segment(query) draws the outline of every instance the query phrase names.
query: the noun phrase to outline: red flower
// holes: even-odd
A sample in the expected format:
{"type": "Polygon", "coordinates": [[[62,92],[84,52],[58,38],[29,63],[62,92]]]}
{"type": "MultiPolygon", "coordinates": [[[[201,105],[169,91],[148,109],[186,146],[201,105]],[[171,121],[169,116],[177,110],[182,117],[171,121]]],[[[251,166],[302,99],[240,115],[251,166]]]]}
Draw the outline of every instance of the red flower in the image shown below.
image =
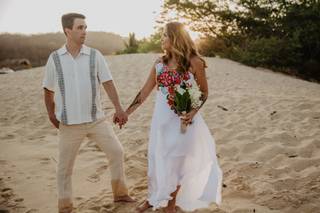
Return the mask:
{"type": "Polygon", "coordinates": [[[168,100],[168,104],[169,106],[173,106],[174,102],[173,100],[169,99],[168,100]]]}
{"type": "Polygon", "coordinates": [[[180,78],[176,78],[175,80],[175,84],[179,84],[178,85],[181,83],[181,79],[180,78]]]}
{"type": "Polygon", "coordinates": [[[189,78],[189,74],[187,73],[185,73],[183,77],[184,80],[188,80],[189,78]]]}
{"type": "Polygon", "coordinates": [[[169,88],[168,86],[168,91],[170,94],[174,94],[174,87],[170,86],[169,88]]]}

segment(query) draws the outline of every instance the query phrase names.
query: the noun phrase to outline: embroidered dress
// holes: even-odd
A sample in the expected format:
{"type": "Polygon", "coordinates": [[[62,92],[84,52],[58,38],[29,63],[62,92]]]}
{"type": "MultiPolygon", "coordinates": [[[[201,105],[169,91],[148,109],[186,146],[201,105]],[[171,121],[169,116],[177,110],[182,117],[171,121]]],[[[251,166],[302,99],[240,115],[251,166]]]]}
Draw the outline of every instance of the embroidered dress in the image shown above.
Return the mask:
{"type": "Polygon", "coordinates": [[[167,206],[168,202],[171,198],[170,194],[175,191],[177,186],[181,186],[176,198],[176,204],[181,208],[188,211],[207,207],[213,202],[220,204],[221,198],[222,172],[218,164],[215,147],[215,142],[205,122],[199,112],[194,116],[192,124],[188,126],[186,133],[182,134],[180,130],[180,119],[176,113],[170,108],[167,97],[170,93],[169,91],[173,86],[182,82],[182,79],[194,78],[193,74],[188,72],[180,76],[180,81],[177,71],[169,69],[164,63],[157,63],[156,67],[158,88],[149,138],[148,157],[148,200],[154,209],[167,206]]]}

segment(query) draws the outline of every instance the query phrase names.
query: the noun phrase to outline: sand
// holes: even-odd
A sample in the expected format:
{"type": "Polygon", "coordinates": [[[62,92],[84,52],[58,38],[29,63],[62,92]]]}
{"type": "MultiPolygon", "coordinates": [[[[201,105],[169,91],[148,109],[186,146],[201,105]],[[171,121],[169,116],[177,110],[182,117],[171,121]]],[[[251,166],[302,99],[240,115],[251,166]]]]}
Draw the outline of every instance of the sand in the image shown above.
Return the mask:
{"type": "MultiPolygon", "coordinates": [[[[251,68],[226,59],[214,58],[206,58],[208,65],[207,74],[209,86],[209,98],[201,112],[215,139],[220,165],[224,173],[222,203],[219,207],[213,204],[209,208],[195,211],[201,213],[245,213],[249,212],[278,213],[310,213],[319,212],[320,200],[320,85],[263,69],[251,68]]],[[[43,92],[41,86],[44,68],[41,67],[0,76],[0,169],[0,212],[27,213],[53,213],[57,212],[56,178],[57,144],[57,130],[53,128],[48,120],[43,100],[43,92]]],[[[76,212],[87,213],[102,212],[134,212],[134,207],[138,204],[113,204],[107,158],[92,141],[84,140],[76,160],[73,177],[74,199],[76,212]]],[[[142,201],[147,195],[147,151],[148,135],[154,103],[154,91],[148,99],[131,117],[124,129],[114,128],[125,150],[125,165],[127,180],[131,195],[142,201]]],[[[153,54],[137,54],[135,55],[107,56],[108,61],[124,107],[129,105],[144,82],[157,55],[153,54]]],[[[114,111],[111,103],[103,91],[103,106],[110,121],[114,111]]]]}

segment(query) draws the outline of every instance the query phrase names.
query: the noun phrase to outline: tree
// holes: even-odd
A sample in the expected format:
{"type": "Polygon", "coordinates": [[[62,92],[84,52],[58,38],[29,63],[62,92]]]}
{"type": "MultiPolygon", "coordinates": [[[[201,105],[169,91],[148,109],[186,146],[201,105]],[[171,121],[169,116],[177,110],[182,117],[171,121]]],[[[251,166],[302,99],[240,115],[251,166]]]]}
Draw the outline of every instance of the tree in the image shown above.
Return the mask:
{"type": "Polygon", "coordinates": [[[158,53],[162,51],[161,48],[161,44],[162,28],[158,28],[155,33],[150,36],[150,37],[139,42],[139,46],[138,51],[139,52],[143,53],[154,52],[158,53]]]}
{"type": "Polygon", "coordinates": [[[211,55],[219,55],[233,59],[250,65],[270,67],[282,70],[287,69],[298,70],[298,75],[303,78],[320,80],[320,2],[316,0],[231,0],[227,1],[195,0],[168,0],[164,2],[162,17],[159,22],[165,22],[171,20],[165,16],[175,11],[176,15],[186,21],[185,22],[192,30],[200,32],[209,45],[201,45],[206,48],[205,52],[211,55]],[[219,45],[214,44],[218,41],[219,45]]]}
{"type": "Polygon", "coordinates": [[[129,33],[129,35],[128,42],[125,42],[125,44],[126,48],[118,53],[122,54],[126,54],[137,53],[138,51],[138,42],[135,37],[135,33],[129,33]]]}

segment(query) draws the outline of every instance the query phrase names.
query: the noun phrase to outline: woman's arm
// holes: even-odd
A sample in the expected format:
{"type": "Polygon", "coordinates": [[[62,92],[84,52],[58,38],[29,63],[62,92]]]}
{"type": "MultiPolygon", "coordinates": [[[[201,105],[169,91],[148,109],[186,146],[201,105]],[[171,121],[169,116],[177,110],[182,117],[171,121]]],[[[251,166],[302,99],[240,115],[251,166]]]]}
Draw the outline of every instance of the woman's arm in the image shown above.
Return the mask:
{"type": "Polygon", "coordinates": [[[203,60],[201,58],[197,57],[193,57],[190,62],[191,62],[191,64],[192,72],[195,78],[196,83],[197,83],[202,94],[201,98],[202,102],[202,104],[197,108],[192,110],[184,116],[181,117],[182,120],[187,124],[191,123],[194,116],[201,107],[203,106],[207,99],[208,95],[208,85],[206,77],[205,68],[205,64],[203,60]]]}
{"type": "Polygon", "coordinates": [[[149,95],[155,86],[156,84],[156,73],[155,66],[153,66],[150,71],[149,77],[148,78],[141,90],[138,93],[133,101],[130,105],[126,110],[126,113],[129,115],[135,111],[146,99],[149,95]]]}
{"type": "Polygon", "coordinates": [[[201,98],[202,102],[202,104],[196,109],[198,110],[203,106],[207,99],[208,95],[208,85],[205,70],[205,64],[203,60],[198,57],[195,57],[191,59],[191,66],[194,73],[195,79],[195,80],[197,83],[202,94],[201,98]]]}

